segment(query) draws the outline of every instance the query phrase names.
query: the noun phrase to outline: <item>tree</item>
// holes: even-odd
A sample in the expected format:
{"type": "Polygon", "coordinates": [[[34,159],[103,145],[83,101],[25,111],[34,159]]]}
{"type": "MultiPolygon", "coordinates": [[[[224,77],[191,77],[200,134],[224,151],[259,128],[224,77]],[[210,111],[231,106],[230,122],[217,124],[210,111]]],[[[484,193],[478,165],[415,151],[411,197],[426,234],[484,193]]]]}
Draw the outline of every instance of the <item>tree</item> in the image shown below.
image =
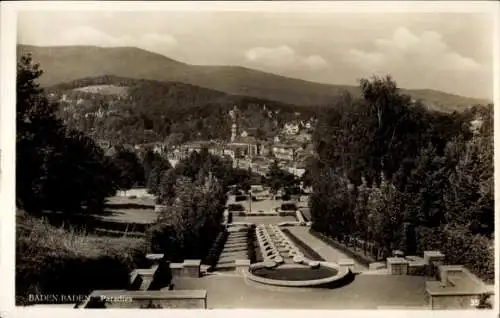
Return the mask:
{"type": "Polygon", "coordinates": [[[139,185],[144,183],[144,169],[140,162],[138,156],[133,152],[123,147],[120,147],[113,157],[113,161],[119,172],[118,181],[118,185],[121,190],[126,190],[131,189],[135,185],[139,185]]]}
{"type": "Polygon", "coordinates": [[[362,98],[357,100],[345,95],[337,101],[336,109],[325,109],[314,133],[313,140],[317,155],[316,162],[308,165],[306,180],[311,183],[313,190],[310,200],[313,228],[340,241],[347,235],[375,242],[382,250],[382,257],[388,256],[391,250],[397,248],[411,254],[430,249],[439,249],[456,263],[460,263],[487,279],[492,279],[492,237],[494,220],[493,161],[493,135],[492,104],[486,107],[476,106],[462,113],[440,113],[426,109],[419,101],[413,101],[399,92],[395,83],[390,77],[360,80],[362,98]],[[480,254],[469,249],[474,240],[483,247],[480,254]]]}
{"type": "Polygon", "coordinates": [[[201,175],[194,181],[189,178],[181,176],[177,179],[174,185],[170,190],[173,198],[165,202],[168,206],[160,216],[156,227],[161,226],[164,230],[159,233],[167,235],[161,235],[164,239],[163,245],[159,247],[161,251],[169,255],[172,259],[179,260],[187,258],[201,258],[205,257],[215,238],[221,229],[222,214],[224,209],[225,200],[225,194],[219,182],[210,173],[206,176],[201,175]]]}
{"type": "Polygon", "coordinates": [[[288,172],[281,169],[278,165],[277,161],[274,161],[271,165],[267,174],[266,175],[266,185],[270,187],[271,193],[276,194],[278,190],[282,189],[290,190],[298,186],[299,180],[292,174],[288,172]]]}
{"type": "Polygon", "coordinates": [[[170,204],[175,198],[175,193],[176,195],[175,188],[176,182],[179,175],[176,169],[171,169],[163,172],[161,174],[158,192],[158,201],[162,204],[170,204]]]}
{"type": "Polygon", "coordinates": [[[165,171],[172,169],[172,167],[168,160],[159,155],[151,150],[147,150],[142,161],[144,171],[144,175],[145,185],[148,189],[150,193],[158,194],[159,187],[161,180],[161,178],[165,171]]]}
{"type": "Polygon", "coordinates": [[[49,102],[44,92],[35,81],[43,74],[38,64],[34,64],[30,55],[20,57],[17,67],[17,115],[16,122],[17,126],[16,147],[17,162],[16,167],[16,202],[19,207],[24,209],[28,212],[39,212],[45,210],[55,210],[70,213],[81,211],[83,207],[93,211],[102,209],[105,196],[110,195],[114,190],[113,176],[109,172],[109,163],[91,139],[77,131],[67,129],[56,113],[57,105],[49,102]]]}

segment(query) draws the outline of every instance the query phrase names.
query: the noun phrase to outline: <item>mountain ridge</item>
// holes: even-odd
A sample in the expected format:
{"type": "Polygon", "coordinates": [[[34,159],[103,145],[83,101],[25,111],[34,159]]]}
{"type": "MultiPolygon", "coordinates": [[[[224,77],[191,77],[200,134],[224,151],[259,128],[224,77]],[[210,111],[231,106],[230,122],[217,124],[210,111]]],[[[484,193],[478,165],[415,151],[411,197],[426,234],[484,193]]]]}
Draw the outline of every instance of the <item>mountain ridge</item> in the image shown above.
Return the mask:
{"type": "MultiPolygon", "coordinates": [[[[40,84],[45,87],[80,79],[105,75],[114,75],[119,77],[183,83],[210,89],[233,95],[248,96],[300,106],[306,106],[329,105],[341,94],[346,91],[354,95],[360,95],[358,86],[319,83],[284,76],[256,70],[241,66],[228,66],[222,65],[216,66],[194,65],[181,62],[163,55],[135,47],[104,47],[80,45],[76,46],[39,46],[18,44],[17,49],[17,54],[31,53],[35,62],[40,63],[44,73],[40,79],[40,84]]],[[[421,99],[429,108],[446,112],[461,111],[473,105],[491,103],[491,101],[452,94],[429,89],[421,89],[415,90],[401,89],[402,93],[410,95],[413,99],[421,99]]]]}

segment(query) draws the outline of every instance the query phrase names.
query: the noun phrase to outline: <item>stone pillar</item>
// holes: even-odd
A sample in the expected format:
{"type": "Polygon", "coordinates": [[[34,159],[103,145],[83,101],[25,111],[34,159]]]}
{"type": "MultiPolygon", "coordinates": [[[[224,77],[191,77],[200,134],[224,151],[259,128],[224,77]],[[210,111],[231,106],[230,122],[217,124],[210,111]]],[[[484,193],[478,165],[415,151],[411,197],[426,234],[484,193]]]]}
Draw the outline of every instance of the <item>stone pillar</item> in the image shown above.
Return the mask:
{"type": "Polygon", "coordinates": [[[138,269],[137,272],[140,277],[141,277],[142,281],[140,287],[139,285],[139,290],[148,290],[153,280],[156,271],[158,267],[157,266],[149,269],[138,269]]]}
{"type": "Polygon", "coordinates": [[[172,278],[177,277],[178,277],[182,276],[183,270],[183,263],[172,263],[171,262],[170,267],[172,278]]]}
{"type": "Polygon", "coordinates": [[[407,275],[408,273],[408,266],[409,262],[406,259],[397,257],[389,257],[391,258],[387,258],[387,265],[388,271],[390,275],[407,275]]]}
{"type": "Polygon", "coordinates": [[[424,262],[426,269],[426,274],[429,276],[435,276],[438,272],[437,270],[440,265],[444,265],[445,257],[446,256],[439,251],[424,251],[424,262]]]}
{"type": "Polygon", "coordinates": [[[158,263],[164,258],[164,254],[147,254],[146,257],[148,260],[153,262],[153,264],[157,264],[158,263]]]}
{"type": "Polygon", "coordinates": [[[393,256],[396,257],[404,257],[404,252],[400,250],[393,250],[392,253],[393,256]]]}
{"type": "Polygon", "coordinates": [[[188,277],[200,277],[201,275],[200,268],[201,264],[201,260],[185,260],[183,264],[183,271],[182,269],[183,276],[188,277]]]}
{"type": "Polygon", "coordinates": [[[346,268],[352,272],[354,271],[354,268],[355,264],[353,259],[345,258],[347,259],[339,259],[338,262],[339,266],[342,267],[346,268]]]}
{"type": "Polygon", "coordinates": [[[239,272],[248,271],[248,270],[250,266],[250,260],[246,259],[237,259],[239,260],[235,260],[235,266],[236,268],[239,272]]]}

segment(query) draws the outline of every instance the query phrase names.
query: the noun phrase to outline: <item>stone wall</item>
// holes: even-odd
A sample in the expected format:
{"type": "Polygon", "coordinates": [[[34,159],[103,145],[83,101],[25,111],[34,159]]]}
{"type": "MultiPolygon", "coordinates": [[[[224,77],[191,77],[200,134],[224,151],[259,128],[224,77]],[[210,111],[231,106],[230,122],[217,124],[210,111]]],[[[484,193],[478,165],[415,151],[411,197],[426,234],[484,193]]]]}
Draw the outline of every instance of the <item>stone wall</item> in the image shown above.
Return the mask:
{"type": "Polygon", "coordinates": [[[475,309],[480,305],[480,301],[483,295],[490,296],[493,292],[490,287],[464,267],[460,265],[440,265],[438,268],[438,281],[426,281],[426,292],[429,298],[429,306],[433,309],[475,309]]]}
{"type": "Polygon", "coordinates": [[[89,300],[81,308],[137,308],[171,308],[194,309],[207,309],[207,294],[205,290],[190,290],[168,291],[136,291],[114,290],[104,290],[102,291],[95,291],[90,295],[89,300]]]}
{"type": "Polygon", "coordinates": [[[479,303],[479,299],[477,295],[435,295],[430,297],[430,305],[431,309],[476,309],[476,307],[479,303]]]}

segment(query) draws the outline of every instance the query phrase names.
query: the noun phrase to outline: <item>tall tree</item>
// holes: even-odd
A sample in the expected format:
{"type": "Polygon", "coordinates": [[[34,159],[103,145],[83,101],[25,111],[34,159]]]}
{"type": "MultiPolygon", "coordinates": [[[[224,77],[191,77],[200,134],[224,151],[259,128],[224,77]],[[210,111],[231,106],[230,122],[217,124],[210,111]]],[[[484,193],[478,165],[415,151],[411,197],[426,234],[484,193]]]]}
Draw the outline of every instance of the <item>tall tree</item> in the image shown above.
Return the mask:
{"type": "Polygon", "coordinates": [[[144,182],[144,169],[140,162],[140,160],[134,152],[123,147],[120,147],[114,156],[113,161],[119,172],[118,185],[121,190],[126,190],[130,189],[135,185],[142,185],[144,182]]]}
{"type": "Polygon", "coordinates": [[[103,206],[104,197],[112,193],[114,188],[113,177],[108,173],[109,163],[93,141],[79,132],[67,129],[62,122],[56,115],[57,105],[50,103],[45,94],[36,81],[42,73],[38,64],[33,63],[31,55],[20,57],[17,67],[17,122],[16,153],[17,157],[16,172],[16,201],[18,206],[29,212],[38,212],[44,210],[55,210],[67,212],[78,212],[85,206],[94,210],[103,206]]]}

